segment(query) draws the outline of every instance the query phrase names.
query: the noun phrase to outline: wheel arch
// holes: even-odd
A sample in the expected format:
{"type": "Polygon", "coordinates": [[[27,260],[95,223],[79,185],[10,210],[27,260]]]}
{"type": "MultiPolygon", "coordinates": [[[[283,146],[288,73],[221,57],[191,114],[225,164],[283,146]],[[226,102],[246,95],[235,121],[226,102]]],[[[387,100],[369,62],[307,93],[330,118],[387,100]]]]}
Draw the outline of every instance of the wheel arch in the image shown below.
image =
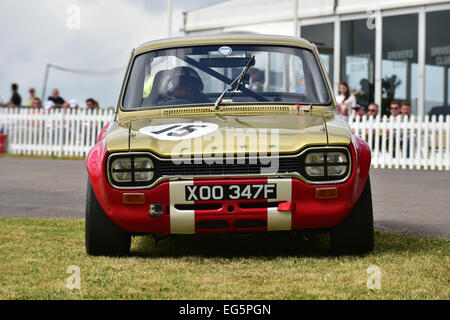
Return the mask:
{"type": "Polygon", "coordinates": [[[108,204],[105,183],[109,183],[106,180],[106,162],[107,154],[105,138],[91,148],[86,157],[86,167],[88,175],[89,180],[93,191],[104,212],[109,216],[110,209],[108,204]]]}
{"type": "Polygon", "coordinates": [[[353,190],[352,205],[355,205],[362,193],[366,184],[369,174],[371,163],[371,153],[369,145],[362,139],[353,134],[352,139],[351,148],[354,155],[354,185],[353,190]]]}

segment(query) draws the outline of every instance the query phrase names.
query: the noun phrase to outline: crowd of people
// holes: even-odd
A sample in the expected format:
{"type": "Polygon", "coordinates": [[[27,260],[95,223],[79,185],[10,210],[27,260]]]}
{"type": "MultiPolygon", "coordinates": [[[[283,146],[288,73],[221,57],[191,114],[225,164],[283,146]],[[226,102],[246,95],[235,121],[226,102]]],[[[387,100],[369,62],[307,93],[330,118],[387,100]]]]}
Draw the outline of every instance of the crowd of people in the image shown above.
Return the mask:
{"type": "MultiPolygon", "coordinates": [[[[371,116],[375,118],[379,115],[380,108],[377,104],[373,102],[369,103],[367,107],[357,104],[355,96],[356,95],[351,93],[348,84],[345,82],[341,82],[339,85],[339,91],[336,97],[337,109],[340,114],[345,117],[354,116],[358,116],[362,117],[365,116],[369,117],[371,116]]],[[[399,117],[401,118],[405,116],[409,118],[411,115],[411,105],[409,101],[405,100],[400,102],[396,100],[392,100],[390,104],[389,115],[395,118],[399,117]]]]}
{"type": "MultiPolygon", "coordinates": [[[[39,109],[44,108],[45,110],[56,109],[77,109],[81,107],[76,99],[72,99],[68,101],[61,97],[58,89],[54,88],[51,94],[44,103],[37,96],[34,88],[29,88],[29,97],[26,104],[22,104],[22,98],[19,93],[17,83],[12,83],[11,88],[12,95],[10,99],[5,105],[9,107],[20,106],[26,106],[35,109],[39,109]]],[[[369,103],[367,107],[362,105],[357,104],[357,100],[355,96],[358,92],[351,93],[348,84],[342,81],[339,85],[339,91],[336,97],[337,108],[339,113],[346,118],[350,116],[358,116],[377,117],[380,109],[378,105],[373,102],[369,103]]],[[[409,101],[400,101],[392,100],[390,106],[390,116],[396,117],[411,116],[411,105],[409,101]]],[[[87,109],[99,109],[99,104],[94,98],[87,98],[85,104],[87,109]]],[[[250,75],[256,78],[260,74],[250,75]]],[[[256,80],[255,83],[260,84],[256,80]]]]}
{"type": "MultiPolygon", "coordinates": [[[[350,93],[349,87],[347,83],[341,82],[339,86],[339,91],[336,100],[338,112],[345,118],[347,119],[351,116],[356,117],[365,117],[372,120],[380,115],[380,108],[376,103],[370,102],[367,107],[357,104],[355,96],[358,92],[350,93]]],[[[402,101],[393,100],[390,102],[389,115],[394,122],[404,119],[409,119],[411,115],[411,106],[410,102],[406,100],[402,101]]],[[[398,152],[397,149],[403,150],[403,146],[406,142],[406,150],[405,155],[408,159],[410,156],[410,149],[411,141],[409,133],[405,134],[400,132],[398,137],[394,134],[388,134],[387,139],[392,139],[393,156],[398,152]],[[398,139],[399,145],[396,142],[398,139]]],[[[366,141],[371,141],[371,146],[376,146],[377,140],[380,147],[383,143],[383,138],[381,131],[372,135],[370,139],[370,130],[366,130],[361,133],[366,141]]]]}
{"type": "MultiPolygon", "coordinates": [[[[57,109],[76,109],[80,108],[80,105],[76,99],[72,99],[68,101],[61,97],[58,89],[54,88],[51,95],[47,99],[44,103],[41,99],[37,97],[34,88],[29,88],[29,97],[25,105],[22,102],[22,98],[18,91],[19,86],[15,82],[11,86],[12,95],[10,99],[6,104],[7,107],[18,107],[25,106],[36,110],[42,108],[46,110],[57,109]]],[[[92,98],[88,98],[85,102],[87,109],[98,109],[99,105],[97,101],[92,98]]]]}

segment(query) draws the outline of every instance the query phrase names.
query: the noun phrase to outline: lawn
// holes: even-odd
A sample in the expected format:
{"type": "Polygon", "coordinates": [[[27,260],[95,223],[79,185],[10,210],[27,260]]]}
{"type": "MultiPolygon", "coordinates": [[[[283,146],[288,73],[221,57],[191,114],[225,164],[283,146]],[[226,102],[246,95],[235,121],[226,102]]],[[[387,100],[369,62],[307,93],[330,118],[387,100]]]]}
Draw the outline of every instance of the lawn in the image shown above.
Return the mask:
{"type": "Polygon", "coordinates": [[[376,231],[376,251],[366,256],[348,256],[334,257],[329,250],[329,238],[325,235],[320,235],[309,241],[295,235],[270,233],[249,237],[213,236],[188,236],[168,237],[156,242],[150,236],[134,238],[132,244],[132,256],[124,258],[90,257],[86,255],[84,245],[84,221],[63,219],[32,219],[0,218],[0,299],[446,299],[450,299],[449,240],[405,236],[400,234],[376,231]],[[370,265],[377,265],[381,271],[381,289],[368,290],[366,283],[369,275],[366,271],[370,265]],[[70,274],[65,272],[70,265],[79,266],[81,275],[80,289],[68,289],[65,285],[70,274]]]}

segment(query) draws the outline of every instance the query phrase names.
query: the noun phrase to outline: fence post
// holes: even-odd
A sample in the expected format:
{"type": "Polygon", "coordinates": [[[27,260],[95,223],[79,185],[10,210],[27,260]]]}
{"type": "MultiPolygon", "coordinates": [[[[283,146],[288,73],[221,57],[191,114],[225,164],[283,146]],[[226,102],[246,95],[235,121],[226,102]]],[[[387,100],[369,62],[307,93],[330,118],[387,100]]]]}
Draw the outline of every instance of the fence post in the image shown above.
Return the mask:
{"type": "Polygon", "coordinates": [[[446,150],[446,170],[450,170],[450,115],[447,115],[446,118],[445,124],[446,128],[445,132],[446,150]]]}
{"type": "Polygon", "coordinates": [[[422,128],[423,116],[418,116],[418,121],[416,125],[417,131],[417,139],[416,137],[417,142],[416,155],[417,155],[415,158],[415,164],[417,169],[421,169],[422,167],[422,141],[423,137],[422,132],[422,128]]]}
{"type": "Polygon", "coordinates": [[[410,170],[414,169],[415,149],[415,125],[417,121],[416,116],[412,115],[408,124],[409,129],[408,130],[409,134],[408,141],[409,151],[408,166],[410,170]]]}
{"type": "Polygon", "coordinates": [[[436,154],[435,156],[436,148],[436,115],[432,115],[432,119],[431,134],[431,168],[433,171],[436,167],[436,154]]]}
{"type": "Polygon", "coordinates": [[[385,168],[386,166],[386,143],[387,131],[387,127],[389,123],[388,117],[385,114],[382,118],[381,126],[382,124],[381,141],[382,145],[381,146],[381,159],[380,166],[378,167],[385,168]]]}
{"type": "Polygon", "coordinates": [[[59,143],[59,149],[58,154],[60,158],[63,154],[64,146],[64,117],[65,119],[64,114],[65,114],[64,109],[60,109],[59,111],[60,115],[59,117],[60,121],[59,129],[59,137],[58,135],[59,143]]]}
{"type": "Polygon", "coordinates": [[[441,170],[443,169],[443,127],[444,123],[443,120],[443,116],[441,113],[438,118],[438,145],[439,143],[438,150],[438,169],[441,170]]]}

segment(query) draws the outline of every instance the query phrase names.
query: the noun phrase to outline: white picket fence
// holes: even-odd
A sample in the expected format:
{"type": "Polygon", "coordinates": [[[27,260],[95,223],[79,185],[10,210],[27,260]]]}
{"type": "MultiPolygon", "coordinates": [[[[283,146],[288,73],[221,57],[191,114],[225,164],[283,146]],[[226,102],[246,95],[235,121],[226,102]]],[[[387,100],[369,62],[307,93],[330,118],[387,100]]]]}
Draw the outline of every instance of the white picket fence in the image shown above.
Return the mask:
{"type": "Polygon", "coordinates": [[[434,114],[432,117],[426,116],[420,117],[412,116],[408,119],[407,117],[396,117],[398,118],[384,116],[375,118],[370,117],[369,119],[365,117],[349,118],[348,122],[353,132],[368,143],[372,152],[372,167],[379,168],[413,169],[434,170],[450,170],[450,115],[445,117],[441,115],[437,118],[434,114]]]}
{"type": "Polygon", "coordinates": [[[0,128],[7,136],[7,152],[14,154],[64,156],[73,156],[82,157],[86,155],[91,146],[96,143],[96,139],[102,128],[109,122],[113,120],[114,114],[114,110],[110,109],[100,109],[92,110],[82,109],[74,110],[70,109],[65,111],[59,110],[35,110],[23,108],[0,108],[0,128]]]}
{"type": "MultiPolygon", "coordinates": [[[[348,123],[350,127],[358,136],[367,141],[372,151],[372,167],[381,168],[440,170],[450,170],[450,116],[429,117],[391,118],[385,116],[380,118],[370,119],[365,117],[349,118],[348,123]]],[[[114,111],[109,109],[88,110],[84,109],[63,111],[59,110],[43,111],[35,111],[28,109],[16,109],[0,108],[0,128],[8,137],[7,152],[14,154],[65,156],[75,156],[82,157],[86,155],[91,146],[95,144],[97,136],[104,125],[113,119],[114,111]]]]}

